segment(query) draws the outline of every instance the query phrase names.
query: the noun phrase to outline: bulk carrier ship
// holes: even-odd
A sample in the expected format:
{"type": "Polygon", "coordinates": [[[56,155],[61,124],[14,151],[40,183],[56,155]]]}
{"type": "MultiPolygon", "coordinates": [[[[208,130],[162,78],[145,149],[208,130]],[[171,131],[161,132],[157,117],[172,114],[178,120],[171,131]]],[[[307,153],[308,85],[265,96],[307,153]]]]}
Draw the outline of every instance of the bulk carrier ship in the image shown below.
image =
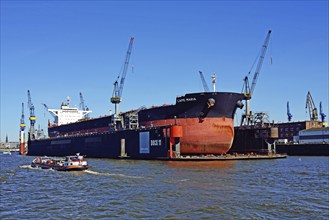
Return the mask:
{"type": "Polygon", "coordinates": [[[150,108],[143,108],[126,112],[93,119],[81,119],[75,122],[66,123],[65,118],[74,118],[74,115],[82,115],[86,112],[75,108],[71,108],[66,104],[62,104],[61,109],[56,110],[52,109],[50,111],[55,112],[55,122],[60,122],[64,124],[49,124],[48,129],[49,138],[37,138],[28,140],[28,155],[41,155],[58,156],[71,155],[75,153],[79,153],[88,157],[97,157],[114,158],[127,157],[135,159],[165,159],[187,155],[218,155],[225,154],[230,148],[232,144],[234,135],[234,125],[233,120],[236,109],[244,107],[242,101],[245,95],[237,93],[211,92],[208,93],[198,93],[188,94],[176,98],[176,104],[150,108]]]}
{"type": "MultiPolygon", "coordinates": [[[[175,104],[149,108],[141,108],[119,114],[118,106],[122,100],[122,92],[134,38],[131,38],[122,72],[117,78],[121,78],[119,86],[118,79],[114,84],[114,89],[111,101],[115,106],[115,113],[108,116],[91,119],[86,119],[85,115],[92,112],[69,107],[69,102],[62,104],[61,109],[53,109],[49,110],[55,118],[54,123],[49,123],[48,130],[48,138],[39,138],[30,134],[28,142],[28,155],[39,155],[58,156],[71,155],[79,153],[88,157],[109,158],[154,159],[173,159],[181,158],[225,155],[231,148],[234,136],[234,118],[237,108],[243,108],[243,100],[247,101],[252,97],[247,93],[219,92],[214,91],[210,92],[190,93],[176,98],[175,104]]],[[[33,125],[31,120],[30,132],[34,131],[33,125]]]]}

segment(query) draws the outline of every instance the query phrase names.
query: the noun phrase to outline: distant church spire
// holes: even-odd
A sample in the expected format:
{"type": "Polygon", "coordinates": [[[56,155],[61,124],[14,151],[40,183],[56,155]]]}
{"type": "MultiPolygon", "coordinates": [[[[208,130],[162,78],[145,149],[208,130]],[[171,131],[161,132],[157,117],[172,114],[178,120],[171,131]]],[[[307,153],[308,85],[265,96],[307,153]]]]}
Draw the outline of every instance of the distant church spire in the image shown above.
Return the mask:
{"type": "Polygon", "coordinates": [[[6,143],[8,143],[8,134],[6,134],[6,143]]]}

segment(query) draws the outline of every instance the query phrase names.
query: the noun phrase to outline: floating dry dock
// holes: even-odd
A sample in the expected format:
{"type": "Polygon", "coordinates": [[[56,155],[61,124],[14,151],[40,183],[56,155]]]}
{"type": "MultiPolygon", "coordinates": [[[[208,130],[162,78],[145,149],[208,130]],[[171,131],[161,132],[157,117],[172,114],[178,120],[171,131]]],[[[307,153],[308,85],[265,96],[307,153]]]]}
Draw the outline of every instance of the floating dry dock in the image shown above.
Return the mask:
{"type": "Polygon", "coordinates": [[[58,156],[73,155],[77,152],[90,158],[101,158],[124,159],[164,160],[187,161],[236,160],[272,159],[286,158],[286,155],[270,154],[265,155],[249,154],[244,155],[240,154],[206,154],[206,152],[195,154],[185,154],[181,152],[181,138],[183,135],[183,126],[175,125],[170,126],[164,126],[139,129],[132,129],[110,132],[88,134],[41,139],[29,140],[29,148],[28,155],[35,156],[39,155],[58,156]]]}

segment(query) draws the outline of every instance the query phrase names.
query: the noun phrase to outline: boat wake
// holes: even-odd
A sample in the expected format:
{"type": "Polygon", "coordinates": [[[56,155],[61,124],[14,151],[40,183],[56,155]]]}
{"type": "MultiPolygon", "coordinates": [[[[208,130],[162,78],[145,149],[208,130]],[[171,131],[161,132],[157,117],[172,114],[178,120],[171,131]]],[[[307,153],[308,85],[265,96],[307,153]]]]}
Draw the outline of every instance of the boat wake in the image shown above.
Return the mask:
{"type": "MultiPolygon", "coordinates": [[[[136,179],[143,178],[143,177],[136,176],[132,176],[123,174],[107,173],[100,172],[89,170],[84,170],[80,172],[82,172],[94,175],[105,176],[119,177],[124,178],[132,178],[136,179]]],[[[25,169],[39,170],[43,170],[56,171],[52,169],[43,169],[39,167],[33,167],[30,165],[21,165],[20,168],[25,169]]]]}
{"type": "Polygon", "coordinates": [[[136,178],[134,179],[143,178],[141,177],[135,176],[131,176],[123,174],[106,173],[99,172],[90,170],[84,170],[83,172],[94,175],[107,176],[121,177],[126,178],[136,178]]]}
{"type": "Polygon", "coordinates": [[[34,167],[33,167],[30,165],[23,165],[19,166],[20,168],[27,169],[38,169],[34,167]]]}
{"type": "Polygon", "coordinates": [[[50,169],[43,169],[39,167],[33,167],[30,165],[22,165],[18,167],[21,167],[19,168],[26,169],[41,170],[45,170],[54,171],[56,170],[50,169]]]}

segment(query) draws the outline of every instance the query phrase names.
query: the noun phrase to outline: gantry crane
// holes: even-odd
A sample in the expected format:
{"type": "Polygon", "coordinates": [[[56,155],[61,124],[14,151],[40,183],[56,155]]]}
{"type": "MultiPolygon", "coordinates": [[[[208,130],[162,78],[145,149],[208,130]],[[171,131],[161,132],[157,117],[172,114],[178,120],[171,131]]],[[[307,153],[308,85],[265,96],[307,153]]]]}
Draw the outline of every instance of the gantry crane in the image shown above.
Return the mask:
{"type": "Polygon", "coordinates": [[[254,91],[256,84],[264,59],[268,47],[269,39],[270,41],[271,30],[269,30],[259,55],[258,57],[258,61],[256,69],[253,78],[253,80],[250,88],[249,84],[249,80],[248,76],[249,76],[251,71],[250,70],[248,74],[244,79],[244,84],[243,89],[244,87],[245,103],[245,114],[242,115],[241,125],[246,124],[244,125],[249,125],[253,123],[252,113],[250,110],[250,100],[254,91]]]}
{"type": "Polygon", "coordinates": [[[310,120],[313,121],[318,121],[318,114],[317,109],[315,105],[312,97],[310,92],[307,93],[306,104],[306,113],[308,109],[308,111],[310,116],[310,120]]]}
{"type": "Polygon", "coordinates": [[[210,91],[205,79],[203,75],[202,71],[199,71],[200,76],[203,84],[204,90],[205,92],[209,92],[210,91]]]}
{"type": "Polygon", "coordinates": [[[30,140],[34,139],[35,135],[35,131],[34,124],[35,126],[36,118],[34,112],[34,105],[32,104],[30,92],[28,89],[28,105],[30,112],[30,118],[29,116],[30,123],[29,138],[30,140]]]}
{"type": "Polygon", "coordinates": [[[20,138],[19,136],[20,144],[20,153],[22,156],[25,152],[25,128],[26,126],[24,118],[24,103],[22,103],[22,113],[20,121],[20,138]]]}
{"type": "Polygon", "coordinates": [[[289,101],[287,103],[287,111],[288,121],[290,122],[293,116],[290,112],[289,101]]]}
{"type": "Polygon", "coordinates": [[[115,106],[114,123],[115,123],[120,120],[118,114],[119,116],[119,105],[122,101],[122,94],[125,80],[128,67],[132,50],[134,39],[132,36],[130,39],[130,41],[126,55],[122,71],[119,74],[116,81],[114,83],[114,87],[113,94],[111,100],[111,104],[112,102],[115,106]],[[121,85],[118,85],[118,81],[120,77],[121,75],[120,84],[121,85]]]}

